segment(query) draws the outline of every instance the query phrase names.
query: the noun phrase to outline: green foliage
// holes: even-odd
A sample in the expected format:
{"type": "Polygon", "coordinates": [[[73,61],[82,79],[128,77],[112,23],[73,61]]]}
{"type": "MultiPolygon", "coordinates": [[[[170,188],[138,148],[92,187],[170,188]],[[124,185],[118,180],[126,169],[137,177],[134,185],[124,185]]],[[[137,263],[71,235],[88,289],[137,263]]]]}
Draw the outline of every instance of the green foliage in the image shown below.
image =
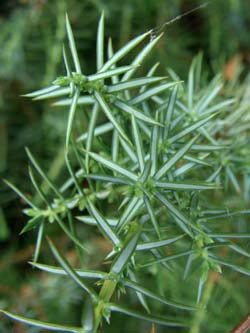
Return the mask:
{"type": "Polygon", "coordinates": [[[235,272],[250,276],[250,268],[228,260],[224,252],[231,251],[248,259],[250,255],[237,239],[250,239],[248,227],[241,233],[239,223],[248,214],[250,210],[216,204],[215,195],[223,202],[224,189],[232,188],[248,197],[249,171],[249,146],[244,146],[248,136],[248,127],[243,125],[248,117],[244,97],[240,96],[237,105],[234,99],[224,97],[222,91],[223,83],[221,77],[217,76],[203,86],[201,82],[201,54],[195,58],[190,68],[187,83],[181,81],[173,71],[169,71],[169,76],[155,76],[156,64],[143,76],[139,74],[144,71],[143,63],[161,37],[149,40],[151,30],[134,38],[117,51],[113,51],[111,39],[106,47],[104,35],[104,14],[99,21],[97,36],[96,73],[88,75],[81,64],[70,23],[66,15],[66,28],[69,45],[63,52],[66,74],[53,81],[50,87],[25,95],[38,100],[65,98],[54,103],[58,106],[67,106],[69,111],[65,139],[64,157],[68,178],[58,186],[43,170],[29,150],[26,151],[30,161],[29,175],[35,190],[40,199],[39,204],[23,195],[14,185],[10,185],[30,207],[24,211],[31,218],[23,228],[22,233],[37,228],[38,234],[33,266],[55,275],[64,275],[73,280],[83,291],[85,308],[80,327],[72,327],[34,320],[4,312],[7,316],[31,325],[54,330],[74,332],[97,332],[104,319],[112,326],[113,314],[117,312],[153,323],[173,327],[193,327],[191,316],[179,311],[202,311],[201,301],[212,271],[221,273],[221,266],[230,268],[235,272]],[[101,258],[107,267],[101,271],[74,268],[50,239],[49,246],[58,266],[37,263],[43,239],[51,224],[62,229],[75,247],[81,264],[90,251],[88,244],[84,244],[81,236],[87,226],[103,237],[110,247],[109,253],[101,258]],[[154,271],[155,278],[167,271],[181,274],[186,280],[195,275],[196,298],[193,293],[188,303],[184,297],[181,302],[173,301],[144,285],[142,278],[154,271]],[[113,298],[122,292],[127,293],[127,288],[133,291],[141,305],[140,312],[129,306],[129,298],[113,298]],[[168,308],[169,315],[157,316],[147,303],[147,297],[168,308]],[[81,114],[89,120],[86,132],[82,131],[81,114]],[[243,133],[240,140],[234,140],[234,135],[239,132],[243,133]],[[242,179],[238,178],[239,170],[244,173],[242,179]],[[229,220],[235,221],[234,225],[229,225],[229,220]],[[45,184],[49,190],[44,190],[45,184]]]}

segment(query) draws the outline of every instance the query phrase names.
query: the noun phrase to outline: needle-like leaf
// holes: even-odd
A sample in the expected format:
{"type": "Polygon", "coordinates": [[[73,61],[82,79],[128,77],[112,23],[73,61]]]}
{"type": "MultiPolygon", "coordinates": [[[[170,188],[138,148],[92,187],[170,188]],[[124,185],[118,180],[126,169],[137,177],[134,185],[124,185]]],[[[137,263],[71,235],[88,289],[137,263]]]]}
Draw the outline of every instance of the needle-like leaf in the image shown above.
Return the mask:
{"type": "Polygon", "coordinates": [[[219,233],[221,234],[217,233],[212,233],[214,234],[208,234],[209,237],[214,238],[250,238],[250,233],[219,233]]]}
{"type": "Polygon", "coordinates": [[[191,235],[191,232],[186,228],[187,226],[192,227],[193,227],[191,221],[173,205],[161,194],[158,192],[156,192],[155,195],[162,203],[168,210],[171,214],[172,214],[179,220],[186,224],[185,229],[182,230],[184,231],[190,235],[191,235]]]}
{"type": "Polygon", "coordinates": [[[107,87],[107,92],[110,93],[118,92],[139,87],[148,85],[159,82],[166,79],[166,77],[152,77],[150,78],[146,77],[144,78],[140,78],[129,81],[121,82],[107,87]]]}
{"type": "MultiPolygon", "coordinates": [[[[131,65],[137,66],[138,65],[142,64],[144,60],[150,53],[155,46],[163,35],[163,33],[162,33],[154,39],[154,40],[147,44],[146,45],[137,55],[134,60],[133,60],[131,65]]],[[[135,66],[135,68],[124,74],[121,81],[123,82],[129,80],[131,77],[135,72],[137,68],[135,66]]]]}
{"type": "MultiPolygon", "coordinates": [[[[112,123],[109,122],[102,125],[98,126],[94,129],[94,133],[93,134],[94,136],[98,136],[111,131],[114,127],[112,123]]],[[[78,137],[77,142],[84,141],[86,140],[88,136],[88,132],[87,132],[78,137]]]]}
{"type": "Polygon", "coordinates": [[[228,267],[233,270],[240,273],[245,275],[250,276],[250,270],[240,266],[233,264],[222,259],[218,258],[213,255],[212,258],[213,261],[224,266],[228,267]]]}
{"type": "Polygon", "coordinates": [[[41,89],[38,90],[24,95],[22,96],[27,97],[34,98],[38,96],[50,93],[60,88],[60,86],[58,85],[54,85],[41,89]]]}
{"type": "Polygon", "coordinates": [[[124,131],[120,124],[117,121],[113,115],[111,110],[104,98],[98,91],[95,91],[94,94],[95,97],[100,106],[107,117],[124,140],[125,140],[132,146],[131,142],[130,141],[124,131]]]}
{"type": "Polygon", "coordinates": [[[158,180],[164,176],[179,160],[183,157],[197,139],[197,137],[192,138],[187,144],[178,151],[177,151],[175,155],[168,160],[166,164],[161,167],[157,172],[155,176],[155,179],[158,180]]]}
{"type": "Polygon", "coordinates": [[[189,110],[191,110],[193,106],[194,90],[194,75],[195,65],[195,61],[193,61],[190,68],[188,78],[188,106],[189,110]]]}
{"type": "Polygon", "coordinates": [[[35,248],[33,259],[34,262],[37,262],[40,252],[43,238],[44,234],[45,223],[44,221],[40,224],[39,229],[37,234],[37,238],[35,248]]]}
{"type": "Polygon", "coordinates": [[[112,142],[112,160],[113,162],[117,162],[118,158],[119,150],[119,133],[115,130],[113,131],[112,142]]]}
{"type": "Polygon", "coordinates": [[[154,228],[157,235],[160,240],[161,236],[161,235],[159,226],[155,216],[155,214],[152,206],[150,200],[146,194],[144,196],[144,203],[148,212],[149,215],[154,228]]]}
{"type": "MultiPolygon", "coordinates": [[[[91,96],[80,96],[78,99],[78,105],[90,105],[95,103],[95,99],[91,96]]],[[[53,103],[53,106],[70,106],[72,103],[72,98],[66,98],[68,99],[63,99],[53,103]]]]}
{"type": "Polygon", "coordinates": [[[126,102],[119,99],[116,99],[114,103],[114,105],[123,111],[128,113],[130,114],[134,114],[135,118],[149,124],[153,125],[157,125],[162,127],[163,125],[151,118],[139,111],[139,109],[138,109],[126,102]]]}
{"type": "Polygon", "coordinates": [[[180,183],[162,182],[158,182],[158,181],[155,183],[156,187],[157,187],[165,189],[174,190],[184,191],[187,190],[193,191],[194,190],[201,190],[218,189],[221,187],[216,184],[217,183],[194,182],[193,184],[191,183],[180,183]]]}
{"type": "Polygon", "coordinates": [[[234,104],[236,101],[236,99],[232,99],[234,98],[227,100],[214,105],[207,109],[205,110],[207,111],[203,111],[203,115],[205,115],[213,113],[225,108],[232,104],[234,104]]]}
{"type": "Polygon", "coordinates": [[[41,187],[42,186],[39,186],[36,180],[33,172],[31,167],[29,165],[29,174],[32,184],[40,197],[42,201],[46,203],[49,207],[49,202],[41,187]]]}
{"type": "Polygon", "coordinates": [[[151,242],[147,242],[140,244],[138,244],[136,249],[139,251],[149,250],[164,246],[174,243],[184,237],[181,235],[176,237],[163,240],[151,242]]]}
{"type": "Polygon", "coordinates": [[[39,208],[34,205],[36,204],[33,204],[31,200],[24,194],[14,185],[10,182],[6,180],[3,181],[7,184],[5,185],[9,186],[24,202],[25,202],[34,209],[37,209],[39,212],[39,208]]]}
{"type": "Polygon", "coordinates": [[[81,67],[79,59],[77,52],[74,38],[70,23],[67,13],[66,16],[66,29],[69,42],[69,46],[70,48],[72,57],[74,62],[75,68],[77,73],[79,74],[83,73],[81,71],[81,67]]]}
{"type": "MultiPolygon", "coordinates": [[[[97,225],[96,219],[94,217],[88,216],[76,216],[77,220],[81,221],[87,224],[93,225],[97,225]]],[[[107,218],[105,219],[110,226],[116,226],[118,222],[118,219],[113,219],[107,218]]]]}
{"type": "Polygon", "coordinates": [[[181,131],[175,135],[173,137],[169,138],[169,142],[172,143],[173,143],[187,135],[187,134],[192,133],[193,133],[193,131],[200,128],[205,124],[211,120],[211,119],[215,117],[216,114],[212,114],[194,123],[193,125],[189,126],[188,126],[181,131]]]}
{"type": "Polygon", "coordinates": [[[149,34],[149,32],[143,33],[145,34],[140,35],[129,42],[126,45],[116,52],[114,54],[103,66],[100,70],[100,72],[103,72],[109,69],[111,66],[115,64],[126,55],[131,51],[146,38],[149,34]]]}
{"type": "Polygon", "coordinates": [[[58,224],[67,236],[72,240],[74,244],[81,248],[83,250],[87,252],[88,252],[87,248],[75,237],[62,220],[58,215],[54,215],[54,217],[58,224]]]}
{"type": "Polygon", "coordinates": [[[94,330],[95,324],[95,320],[94,305],[91,299],[89,297],[85,303],[83,314],[82,324],[84,333],[92,333],[94,330]]]}
{"type": "Polygon", "coordinates": [[[178,85],[176,85],[171,92],[171,94],[169,100],[168,106],[166,110],[165,123],[164,134],[164,138],[166,138],[169,136],[169,132],[171,124],[172,118],[173,115],[176,102],[177,95],[178,91],[178,85]]]}
{"type": "Polygon", "coordinates": [[[176,81],[178,82],[171,82],[165,83],[156,87],[150,89],[138,95],[129,101],[129,103],[133,105],[138,104],[156,95],[173,87],[182,82],[176,81]]]}
{"type": "MultiPolygon", "coordinates": [[[[113,47],[112,40],[113,39],[109,38],[108,43],[108,59],[111,59],[113,57],[114,53],[113,47]]],[[[114,75],[115,76],[112,76],[111,80],[113,85],[114,84],[115,84],[119,82],[119,79],[117,75],[114,75]]],[[[116,65],[115,64],[111,66],[111,69],[116,68],[116,65]]]]}
{"type": "Polygon", "coordinates": [[[36,170],[48,185],[54,192],[59,198],[63,199],[63,197],[62,195],[53,183],[42,169],[39,165],[38,163],[28,148],[26,148],[26,152],[32,164],[36,170]]]}
{"type": "Polygon", "coordinates": [[[117,227],[119,231],[120,232],[123,228],[125,225],[129,224],[131,219],[133,216],[139,209],[143,203],[143,199],[140,199],[136,196],[134,196],[131,200],[127,206],[125,210],[121,216],[118,223],[117,227]]]}
{"type": "Polygon", "coordinates": [[[56,90],[40,95],[34,98],[34,100],[39,100],[50,99],[67,95],[70,95],[71,93],[71,87],[68,87],[64,88],[60,88],[56,90]]]}
{"type": "Polygon", "coordinates": [[[97,70],[98,72],[103,65],[104,59],[104,13],[103,11],[98,24],[97,39],[96,51],[97,59],[97,70]]]}
{"type": "Polygon", "coordinates": [[[108,176],[100,174],[81,174],[87,178],[91,179],[96,180],[102,181],[106,183],[121,184],[126,185],[130,185],[134,184],[130,181],[124,178],[116,177],[112,176],[108,176]]]}
{"type": "Polygon", "coordinates": [[[14,314],[11,313],[7,311],[0,310],[2,313],[10,318],[31,326],[38,327],[42,329],[51,330],[53,331],[66,332],[80,333],[82,332],[82,328],[80,327],[75,327],[64,325],[60,325],[41,321],[29,318],[28,318],[14,314]]]}
{"type": "MultiPolygon", "coordinates": [[[[150,313],[150,309],[149,308],[146,300],[143,294],[137,291],[136,290],[136,294],[137,296],[139,301],[144,308],[147,312],[148,313],[150,313]]],[[[132,270],[128,270],[128,274],[130,279],[134,282],[137,283],[137,278],[133,271],[132,270]]]]}
{"type": "Polygon", "coordinates": [[[84,283],[82,281],[78,276],[74,269],[71,266],[65,257],[61,254],[60,253],[51,240],[48,239],[48,242],[51,250],[54,256],[58,262],[69,276],[85,291],[90,295],[92,299],[96,299],[97,297],[95,291],[84,283]]]}
{"type": "MultiPolygon", "coordinates": [[[[108,273],[91,270],[88,270],[74,269],[75,272],[79,277],[89,279],[103,279],[108,278],[108,273]]],[[[67,275],[67,273],[62,267],[56,266],[47,265],[39,263],[34,262],[30,262],[30,264],[34,267],[43,271],[46,272],[58,275],[67,275]]]]}
{"type": "Polygon", "coordinates": [[[121,242],[119,238],[106,221],[100,214],[97,210],[93,204],[90,200],[88,200],[88,204],[89,210],[92,215],[95,219],[100,229],[106,238],[111,240],[113,243],[115,245],[119,247],[121,244],[121,242]]]}
{"type": "MultiPolygon", "coordinates": [[[[91,151],[93,138],[97,120],[99,108],[98,103],[95,103],[92,109],[91,117],[90,120],[87,134],[86,147],[87,152],[91,151]]],[[[85,159],[85,165],[86,171],[88,174],[89,170],[89,154],[86,154],[85,159]]]]}
{"type": "MultiPolygon", "coordinates": [[[[132,66],[123,66],[119,67],[105,71],[105,72],[98,73],[91,75],[87,76],[88,83],[89,82],[98,81],[104,79],[112,77],[115,75],[123,74],[124,73],[130,70],[134,67],[132,66]]],[[[107,86],[107,90],[108,92],[108,88],[107,86]]]]}
{"type": "Polygon", "coordinates": [[[139,164],[140,168],[141,173],[142,172],[144,168],[144,153],[143,146],[142,142],[141,135],[138,129],[137,122],[136,122],[134,114],[133,113],[131,117],[132,123],[132,128],[135,145],[138,159],[139,164]]]}
{"type": "Polygon", "coordinates": [[[120,274],[124,269],[129,261],[135,250],[140,237],[141,231],[140,229],[134,233],[124,244],[120,252],[115,259],[112,264],[111,268],[111,272],[118,274],[120,274]]]}
{"type": "Polygon", "coordinates": [[[184,251],[174,255],[168,256],[164,258],[154,260],[147,263],[143,264],[138,267],[142,268],[147,267],[152,265],[157,264],[164,262],[167,262],[173,260],[178,259],[184,256],[187,256],[194,253],[196,251],[192,250],[187,250],[189,251],[184,251]]]}
{"type": "MultiPolygon", "coordinates": [[[[152,177],[155,173],[157,169],[158,155],[159,133],[159,127],[155,125],[154,125],[152,129],[151,130],[151,135],[150,154],[150,159],[151,167],[150,174],[152,177]]],[[[158,121],[159,115],[158,111],[155,116],[156,121],[158,121]]]]}
{"type": "Polygon", "coordinates": [[[71,106],[70,107],[68,121],[67,125],[66,138],[66,152],[68,152],[69,148],[70,138],[71,140],[71,135],[73,124],[74,119],[77,107],[77,104],[80,92],[78,87],[76,87],[75,92],[73,97],[71,106]]]}
{"type": "Polygon", "coordinates": [[[222,84],[218,84],[220,85],[215,86],[212,90],[208,89],[207,94],[196,104],[195,109],[197,112],[202,113],[209,104],[213,99],[219,92],[221,89],[223,85],[222,84]]]}
{"type": "Polygon", "coordinates": [[[178,303],[171,301],[168,300],[163,297],[162,297],[147,289],[135,282],[127,279],[124,279],[123,282],[124,286],[125,286],[134,290],[135,290],[140,293],[163,304],[176,308],[192,311],[196,310],[194,309],[196,308],[186,305],[178,304],[178,303]]]}
{"type": "Polygon", "coordinates": [[[88,152],[89,155],[95,160],[111,170],[116,171],[116,172],[133,181],[137,181],[138,177],[138,176],[123,168],[117,164],[97,154],[92,152],[88,152]]]}
{"type": "Polygon", "coordinates": [[[138,319],[144,320],[161,325],[171,327],[187,327],[190,326],[186,323],[182,323],[171,320],[169,320],[165,317],[162,317],[144,314],[143,313],[139,313],[136,311],[110,303],[107,306],[108,309],[113,312],[119,312],[129,316],[134,317],[138,319]]]}
{"type": "Polygon", "coordinates": [[[20,235],[36,227],[42,223],[43,221],[43,217],[38,215],[38,216],[33,217],[32,219],[28,221],[28,222],[22,230],[21,229],[20,235]]]}

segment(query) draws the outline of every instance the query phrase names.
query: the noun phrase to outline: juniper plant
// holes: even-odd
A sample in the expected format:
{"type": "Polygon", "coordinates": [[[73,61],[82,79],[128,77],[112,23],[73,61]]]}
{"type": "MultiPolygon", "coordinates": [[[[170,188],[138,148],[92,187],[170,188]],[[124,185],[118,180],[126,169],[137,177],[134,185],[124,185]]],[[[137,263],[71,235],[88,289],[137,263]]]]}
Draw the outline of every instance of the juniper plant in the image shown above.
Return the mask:
{"type": "MultiPolygon", "coordinates": [[[[81,66],[68,16],[66,19],[66,29],[70,48],[62,48],[66,74],[56,79],[51,86],[26,95],[36,100],[52,99],[56,107],[65,106],[69,108],[64,155],[69,178],[59,187],[51,181],[27,148],[27,153],[30,161],[29,176],[41,200],[41,205],[35,203],[13,185],[8,183],[29,206],[24,212],[30,218],[21,233],[37,228],[37,242],[32,266],[52,274],[64,275],[73,280],[86,294],[82,325],[78,327],[72,327],[44,322],[27,318],[4,311],[7,316],[28,324],[55,331],[76,332],[98,332],[103,319],[110,322],[112,314],[116,312],[161,325],[176,327],[188,326],[190,321],[183,321],[184,316],[177,320],[167,316],[160,317],[151,313],[148,300],[158,301],[164,306],[192,312],[198,305],[185,302],[175,302],[144,286],[137,277],[147,273],[152,265],[158,270],[173,270],[173,264],[181,258],[187,263],[183,273],[184,279],[191,273],[194,263],[199,272],[196,301],[200,302],[202,291],[210,270],[221,272],[221,266],[225,266],[243,274],[250,275],[250,270],[227,261],[218,250],[223,247],[249,258],[250,254],[231,239],[249,238],[249,234],[235,232],[225,233],[223,228],[208,222],[248,213],[248,211],[230,211],[213,203],[213,192],[222,194],[223,182],[219,183],[224,166],[231,181],[233,172],[223,161],[233,148],[222,130],[225,123],[232,121],[233,114],[219,121],[220,117],[232,107],[235,100],[218,97],[222,87],[222,79],[217,77],[203,89],[199,86],[201,71],[201,55],[197,57],[191,65],[187,84],[183,83],[173,71],[169,71],[170,76],[155,76],[158,64],[154,65],[145,76],[135,76],[139,71],[144,72],[143,62],[163,35],[152,37],[151,30],[136,37],[114,53],[111,38],[105,46],[104,29],[104,16],[102,15],[98,24],[95,74],[85,75],[81,66]],[[48,223],[56,223],[73,243],[79,256],[79,263],[89,250],[79,235],[79,230],[88,225],[102,235],[112,248],[110,252],[103,260],[109,268],[102,271],[90,270],[83,267],[75,269],[57,248],[52,240],[48,239],[49,247],[59,266],[48,265],[38,262],[41,244],[48,230],[48,223]],[[143,309],[139,313],[120,301],[114,302],[113,296],[129,289],[133,290],[143,309]],[[78,113],[84,114],[89,121],[87,131],[77,136],[78,113]],[[50,196],[43,191],[37,176],[46,182],[51,192],[50,196]],[[127,55],[136,49],[137,53],[129,65],[120,65],[121,61],[126,64],[127,55]],[[172,249],[168,256],[164,249],[172,249]],[[143,47],[138,51],[137,47],[143,43],[143,47]]],[[[235,187],[242,186],[237,182],[233,181],[235,187]]]]}

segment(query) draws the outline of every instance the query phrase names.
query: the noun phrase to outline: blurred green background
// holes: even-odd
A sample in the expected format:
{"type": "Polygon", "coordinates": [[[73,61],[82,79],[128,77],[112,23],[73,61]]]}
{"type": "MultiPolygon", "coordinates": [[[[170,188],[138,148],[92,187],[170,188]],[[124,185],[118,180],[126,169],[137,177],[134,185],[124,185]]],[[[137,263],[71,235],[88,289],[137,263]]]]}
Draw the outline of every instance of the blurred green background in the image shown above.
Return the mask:
{"type": "MultiPolygon", "coordinates": [[[[63,161],[61,154],[65,133],[66,113],[58,109],[54,109],[47,103],[35,103],[20,96],[47,85],[58,75],[62,75],[62,44],[65,39],[64,17],[66,10],[70,17],[83,67],[88,74],[95,69],[95,39],[97,23],[101,12],[105,10],[106,37],[112,36],[116,49],[131,38],[201,4],[203,1],[187,0],[52,0],[7,0],[0,3],[0,163],[1,179],[6,178],[27,193],[32,193],[27,173],[27,159],[23,148],[28,145],[54,180],[60,176],[63,161]]],[[[201,50],[204,55],[204,77],[210,77],[222,71],[227,85],[237,79],[240,85],[249,72],[250,66],[250,0],[214,0],[208,2],[208,6],[191,14],[168,26],[162,40],[150,61],[160,61],[163,67],[172,67],[182,78],[186,77],[193,57],[201,50]]],[[[32,270],[26,262],[31,259],[35,238],[33,232],[19,236],[25,220],[21,210],[26,206],[1,180],[0,199],[0,308],[8,308],[15,312],[54,322],[67,321],[71,323],[77,321],[80,315],[81,294],[74,284],[62,278],[48,276],[32,270]]],[[[209,312],[197,314],[197,326],[192,333],[205,332],[229,332],[250,310],[249,283],[249,279],[228,271],[225,277],[211,276],[206,292],[208,298],[209,312]]],[[[153,332],[151,325],[128,319],[121,327],[124,317],[116,316],[112,328],[104,327],[102,332],[135,332],[135,322],[137,332],[153,332]]],[[[189,298],[193,284],[190,280],[190,290],[182,290],[180,277],[176,274],[169,274],[167,288],[165,285],[166,278],[156,277],[163,290],[170,290],[180,298],[189,298]]],[[[15,323],[1,317],[0,332],[30,333],[40,332],[40,330],[15,323]]],[[[104,245],[96,238],[97,249],[101,250],[104,245]]],[[[157,327],[156,332],[176,332],[157,327]]],[[[65,251],[68,241],[58,234],[58,239],[65,241],[65,251]]],[[[49,254],[43,248],[43,259],[49,254]]]]}

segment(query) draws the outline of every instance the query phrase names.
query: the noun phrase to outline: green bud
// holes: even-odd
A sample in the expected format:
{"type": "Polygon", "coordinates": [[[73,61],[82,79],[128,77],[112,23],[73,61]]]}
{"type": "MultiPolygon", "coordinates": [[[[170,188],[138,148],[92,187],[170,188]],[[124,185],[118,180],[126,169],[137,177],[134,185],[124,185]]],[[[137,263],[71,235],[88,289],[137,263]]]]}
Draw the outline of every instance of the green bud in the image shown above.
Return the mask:
{"type": "Polygon", "coordinates": [[[29,208],[28,208],[23,210],[24,214],[28,216],[33,217],[37,216],[39,213],[39,215],[42,213],[37,210],[29,208]]]}
{"type": "Polygon", "coordinates": [[[65,77],[61,76],[63,77],[59,77],[55,80],[53,82],[54,85],[64,86],[68,86],[70,84],[71,80],[69,77],[65,77]]]}
{"type": "Polygon", "coordinates": [[[210,260],[209,263],[209,265],[211,269],[212,270],[221,274],[222,272],[220,265],[216,263],[212,260],[210,260]]]}
{"type": "Polygon", "coordinates": [[[73,73],[73,83],[78,86],[83,87],[85,85],[88,80],[86,76],[78,73],[73,73]]]}
{"type": "Polygon", "coordinates": [[[106,307],[104,307],[102,312],[103,316],[109,325],[110,322],[110,319],[111,313],[110,309],[109,309],[106,307]]]}

